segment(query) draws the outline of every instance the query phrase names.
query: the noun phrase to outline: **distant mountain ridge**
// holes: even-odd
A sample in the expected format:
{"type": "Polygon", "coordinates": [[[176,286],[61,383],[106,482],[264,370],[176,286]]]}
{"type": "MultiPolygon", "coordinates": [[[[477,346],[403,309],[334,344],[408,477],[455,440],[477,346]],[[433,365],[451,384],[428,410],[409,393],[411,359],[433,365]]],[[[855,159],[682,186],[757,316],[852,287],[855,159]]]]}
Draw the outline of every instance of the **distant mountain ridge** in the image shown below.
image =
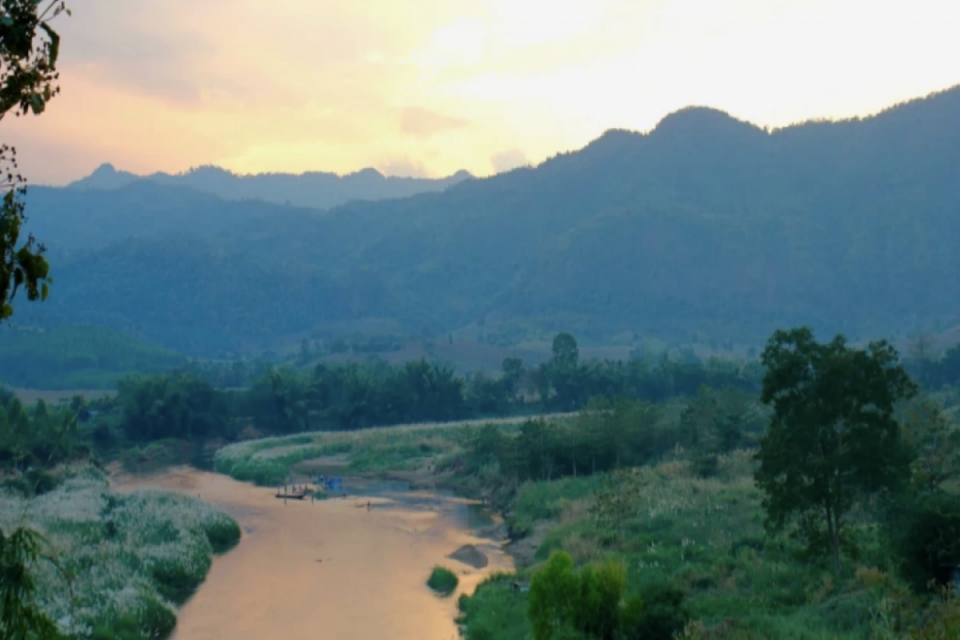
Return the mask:
{"type": "Polygon", "coordinates": [[[192,190],[139,182],[113,191],[30,190],[28,229],[52,248],[54,285],[47,303],[18,305],[17,321],[42,324],[87,323],[132,328],[149,340],[194,355],[265,347],[332,326],[379,319],[412,334],[444,336],[464,328],[497,340],[521,340],[565,329],[588,341],[633,335],[683,341],[699,336],[759,344],[776,328],[808,323],[821,333],[844,332],[851,338],[895,336],[921,328],[951,327],[960,321],[960,87],[899,105],[872,117],[838,122],[811,122],[770,132],[712,109],[689,108],[670,115],[648,134],[611,130],[579,151],[561,154],[537,166],[459,183],[439,192],[377,202],[356,201],[324,212],[259,202],[227,202],[192,190]]]}
{"type": "Polygon", "coordinates": [[[322,172],[307,172],[302,174],[270,173],[250,175],[239,175],[215,166],[201,166],[179,174],[159,172],[144,176],[118,170],[112,164],[104,163],[88,176],[69,184],[68,188],[109,190],[122,188],[139,181],[148,181],[167,186],[189,187],[228,200],[260,199],[269,202],[321,209],[326,209],[357,200],[378,200],[407,197],[418,193],[441,191],[448,187],[473,177],[470,173],[461,170],[448,177],[437,179],[386,176],[371,168],[344,175],[322,172]]]}

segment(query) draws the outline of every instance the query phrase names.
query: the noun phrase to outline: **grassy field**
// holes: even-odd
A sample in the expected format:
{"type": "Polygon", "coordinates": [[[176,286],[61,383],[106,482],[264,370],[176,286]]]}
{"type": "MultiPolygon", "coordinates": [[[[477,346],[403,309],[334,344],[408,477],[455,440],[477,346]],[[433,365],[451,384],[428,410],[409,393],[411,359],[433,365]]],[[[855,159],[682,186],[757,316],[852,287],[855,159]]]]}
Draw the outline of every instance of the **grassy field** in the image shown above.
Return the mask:
{"type": "MultiPolygon", "coordinates": [[[[408,425],[374,428],[356,431],[320,432],[248,441],[229,445],[217,451],[214,460],[214,470],[242,481],[249,481],[264,486],[274,486],[282,484],[296,465],[307,461],[328,458],[340,462],[351,472],[366,472],[409,471],[439,464],[450,457],[458,455],[473,431],[487,424],[497,424],[508,430],[522,423],[527,417],[408,425]]],[[[564,416],[553,415],[550,419],[564,419],[564,416]]]]}
{"type": "Polygon", "coordinates": [[[103,473],[91,465],[67,472],[60,486],[29,500],[10,486],[0,487],[0,527],[8,534],[22,522],[44,534],[48,542],[45,553],[49,560],[38,565],[35,574],[38,602],[63,633],[99,640],[134,640],[167,636],[175,624],[175,608],[186,600],[207,575],[214,553],[227,550],[240,539],[240,527],[225,513],[198,500],[175,494],[146,489],[123,495],[112,492],[103,473]]]}
{"type": "Polygon", "coordinates": [[[526,595],[512,591],[511,582],[528,580],[535,567],[555,550],[565,550],[581,565],[612,557],[625,562],[630,592],[646,593],[666,583],[678,586],[687,594],[686,609],[691,619],[701,622],[708,631],[703,637],[751,640],[764,638],[817,639],[869,638],[872,617],[883,595],[871,586],[878,572],[871,568],[869,553],[837,579],[823,563],[799,560],[800,550],[788,540],[764,536],[759,495],[753,483],[750,453],[740,451],[721,458],[718,476],[707,479],[697,478],[688,462],[679,459],[635,470],[633,478],[640,488],[639,498],[626,515],[619,536],[591,515],[600,479],[594,476],[522,485],[510,514],[516,528],[530,530],[536,537],[534,564],[521,569],[517,576],[494,576],[478,589],[474,596],[461,601],[467,639],[521,640],[530,637],[526,595]]]}

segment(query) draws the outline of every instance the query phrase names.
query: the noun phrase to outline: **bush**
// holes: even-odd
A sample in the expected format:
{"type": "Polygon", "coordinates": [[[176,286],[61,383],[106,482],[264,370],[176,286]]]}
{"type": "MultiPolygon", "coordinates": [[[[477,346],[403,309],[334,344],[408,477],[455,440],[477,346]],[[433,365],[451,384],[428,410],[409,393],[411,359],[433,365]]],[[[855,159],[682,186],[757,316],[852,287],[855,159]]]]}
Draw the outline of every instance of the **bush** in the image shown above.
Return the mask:
{"type": "Polygon", "coordinates": [[[434,591],[444,596],[448,596],[457,588],[459,581],[456,575],[450,570],[440,566],[436,566],[432,571],[426,584],[434,591]]]}
{"type": "Polygon", "coordinates": [[[890,509],[895,512],[888,523],[888,528],[896,550],[903,559],[902,574],[917,590],[924,591],[931,580],[944,581],[945,576],[941,575],[941,566],[960,564],[960,496],[938,493],[916,502],[909,506],[900,504],[890,509]]]}
{"type": "MultiPolygon", "coordinates": [[[[626,571],[623,564],[610,560],[592,565],[588,565],[577,571],[569,554],[560,551],[553,553],[544,567],[535,573],[531,581],[529,600],[529,615],[533,630],[533,637],[537,640],[552,640],[556,638],[611,638],[619,636],[624,619],[621,604],[626,588],[626,571]]],[[[627,618],[636,612],[631,609],[627,618]]]]}
{"type": "Polygon", "coordinates": [[[218,554],[224,553],[228,551],[238,544],[241,537],[241,530],[239,524],[235,521],[231,519],[218,519],[211,521],[204,522],[204,532],[214,552],[218,554]]]}
{"type": "Polygon", "coordinates": [[[659,639],[670,639],[683,630],[690,618],[684,602],[686,594],[680,589],[668,583],[650,584],[641,591],[639,597],[642,602],[642,614],[633,629],[625,630],[628,638],[659,639]]]}

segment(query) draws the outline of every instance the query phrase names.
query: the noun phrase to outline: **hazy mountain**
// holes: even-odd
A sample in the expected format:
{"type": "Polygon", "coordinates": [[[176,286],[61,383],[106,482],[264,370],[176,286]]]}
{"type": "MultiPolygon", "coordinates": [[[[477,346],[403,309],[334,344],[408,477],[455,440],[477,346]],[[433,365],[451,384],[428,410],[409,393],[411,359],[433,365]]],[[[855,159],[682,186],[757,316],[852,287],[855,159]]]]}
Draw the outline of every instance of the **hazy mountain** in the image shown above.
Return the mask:
{"type": "Polygon", "coordinates": [[[117,170],[110,164],[103,164],[90,175],[67,186],[76,189],[118,189],[136,182],[147,181],[166,186],[188,187],[228,200],[258,199],[280,204],[325,209],[356,200],[378,200],[407,197],[418,193],[440,191],[472,177],[467,171],[460,171],[446,178],[436,179],[388,177],[371,168],[343,176],[332,173],[310,172],[297,175],[280,173],[247,175],[239,175],[215,166],[204,166],[175,175],[159,172],[144,177],[117,170]]]}
{"type": "Polygon", "coordinates": [[[28,230],[54,251],[72,251],[97,249],[118,241],[134,237],[148,237],[185,232],[205,236],[216,236],[247,221],[317,212],[258,201],[230,202],[190,188],[162,186],[150,181],[137,181],[112,190],[30,187],[27,194],[28,230]]]}
{"type": "MultiPolygon", "coordinates": [[[[807,323],[822,331],[844,331],[852,336],[884,336],[960,321],[960,251],[960,88],[898,106],[869,119],[810,123],[769,132],[711,109],[689,108],[667,117],[649,135],[612,130],[578,152],[559,155],[534,168],[463,182],[441,192],[382,202],[356,202],[321,213],[257,203],[197,203],[184,215],[183,192],[158,187],[150,194],[127,190],[99,193],[97,203],[73,188],[57,191],[63,212],[75,207],[77,216],[93,216],[92,208],[113,208],[119,226],[107,235],[118,240],[125,225],[166,210],[164,225],[205,239],[189,240],[160,234],[106,247],[54,264],[56,280],[50,302],[17,307],[20,321],[69,322],[75,319],[141,327],[144,336],[178,349],[264,343],[326,323],[387,317],[414,331],[444,332],[484,321],[483,333],[518,337],[529,331],[566,329],[601,340],[625,332],[684,340],[697,333],[719,339],[762,340],[775,328],[807,323]]],[[[72,242],[52,222],[42,240],[65,246],[72,242]]],[[[29,208],[35,222],[48,213],[40,197],[29,208]]]]}

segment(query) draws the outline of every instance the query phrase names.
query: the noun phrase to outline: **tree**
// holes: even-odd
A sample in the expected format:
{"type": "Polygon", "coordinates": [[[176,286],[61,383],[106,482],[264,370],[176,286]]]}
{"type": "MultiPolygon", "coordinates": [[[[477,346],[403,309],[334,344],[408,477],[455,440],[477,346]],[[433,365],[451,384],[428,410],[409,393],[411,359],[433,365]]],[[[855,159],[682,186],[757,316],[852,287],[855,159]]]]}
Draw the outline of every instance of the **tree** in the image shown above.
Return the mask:
{"type": "Polygon", "coordinates": [[[552,348],[553,356],[546,367],[550,384],[556,393],[555,401],[558,409],[566,411],[574,410],[582,406],[582,396],[584,391],[578,366],[579,354],[577,343],[574,337],[568,333],[560,333],[554,338],[552,348]]]}
{"type": "Polygon", "coordinates": [[[563,332],[557,335],[554,339],[552,344],[553,364],[557,367],[569,369],[577,367],[578,362],[579,352],[576,340],[571,334],[563,332]]]}
{"type": "Polygon", "coordinates": [[[916,368],[919,381],[925,386],[929,385],[934,382],[934,376],[940,356],[936,338],[929,332],[921,330],[908,345],[910,358],[916,368]]]}
{"type": "Polygon", "coordinates": [[[502,375],[501,379],[503,383],[505,392],[507,399],[511,402],[515,400],[517,395],[520,391],[525,371],[522,359],[515,357],[508,357],[503,360],[501,365],[502,375]]]}
{"type": "Polygon", "coordinates": [[[596,638],[602,640],[615,640],[620,623],[621,608],[627,580],[624,563],[609,559],[593,566],[587,565],[580,570],[580,592],[575,621],[575,628],[589,638],[596,638]]]}
{"type": "Polygon", "coordinates": [[[564,632],[573,628],[577,615],[577,605],[580,595],[580,581],[570,555],[560,550],[552,554],[545,566],[534,574],[531,579],[528,604],[528,614],[532,624],[534,640],[551,640],[564,632]]]}
{"type": "MultiPolygon", "coordinates": [[[[544,567],[535,573],[531,580],[528,605],[528,616],[532,623],[534,640],[560,640],[566,638],[588,638],[600,640],[615,640],[620,630],[626,584],[626,571],[623,564],[610,560],[598,564],[585,566],[578,572],[574,566],[571,556],[563,551],[556,551],[551,556],[544,567]]],[[[639,601],[633,600],[631,609],[639,613],[639,601]]]]}
{"type": "Polygon", "coordinates": [[[905,442],[912,448],[914,457],[911,470],[912,492],[915,498],[918,494],[938,492],[944,484],[960,476],[960,432],[952,428],[940,407],[928,398],[923,397],[904,404],[898,412],[898,421],[901,425],[905,442]]]}
{"type": "MultiPolygon", "coordinates": [[[[18,116],[32,113],[38,115],[44,111],[47,103],[59,92],[57,65],[60,38],[49,22],[62,12],[70,13],[62,0],[52,1],[44,6],[43,0],[0,0],[0,120],[11,110],[18,116]]],[[[44,248],[30,235],[22,241],[21,228],[26,219],[22,198],[26,192],[26,180],[18,171],[15,147],[0,144],[0,189],[6,192],[0,205],[0,322],[13,314],[13,298],[22,286],[29,300],[45,299],[48,295],[49,265],[43,256],[44,248]]]]}
{"type": "Polygon", "coordinates": [[[705,449],[710,451],[716,448],[712,446],[710,429],[717,416],[717,404],[716,391],[705,385],[701,385],[695,397],[690,400],[680,417],[680,433],[683,445],[688,448],[695,450],[705,449]]]}
{"type": "Polygon", "coordinates": [[[803,327],[785,331],[778,330],[772,335],[761,357],[767,372],[763,380],[761,400],[775,411],[766,435],[761,439],[755,481],[762,491],[767,527],[777,530],[792,520],[798,523],[797,533],[813,546],[825,539],[832,553],[835,572],[840,572],[840,553],[845,513],[863,496],[893,488],[909,476],[911,457],[893,413],[896,401],[915,395],[917,389],[898,361],[897,351],[885,341],[870,343],[865,350],[849,349],[843,335],[826,344],[817,343],[810,328],[803,327]]]}

